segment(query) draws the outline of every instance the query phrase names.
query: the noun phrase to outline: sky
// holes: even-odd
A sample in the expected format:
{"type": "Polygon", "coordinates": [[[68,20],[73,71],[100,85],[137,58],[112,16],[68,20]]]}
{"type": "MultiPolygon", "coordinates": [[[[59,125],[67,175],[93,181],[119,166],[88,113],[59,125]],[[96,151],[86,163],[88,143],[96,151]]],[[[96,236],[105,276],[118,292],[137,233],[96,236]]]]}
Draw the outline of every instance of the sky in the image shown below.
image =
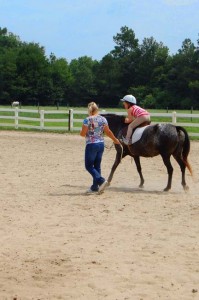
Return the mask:
{"type": "Polygon", "coordinates": [[[116,45],[112,38],[120,32],[121,27],[126,26],[134,31],[136,37],[141,45],[144,38],[148,38],[152,37],[159,43],[161,42],[169,48],[169,54],[176,54],[182,46],[183,41],[189,37],[196,47],[199,36],[199,0],[10,0],[0,0],[0,28],[6,27],[8,31],[19,37],[22,42],[34,42],[45,48],[45,53],[48,57],[52,52],[58,58],[64,57],[68,61],[84,56],[88,56],[99,61],[107,54],[114,49],[116,45]]]}

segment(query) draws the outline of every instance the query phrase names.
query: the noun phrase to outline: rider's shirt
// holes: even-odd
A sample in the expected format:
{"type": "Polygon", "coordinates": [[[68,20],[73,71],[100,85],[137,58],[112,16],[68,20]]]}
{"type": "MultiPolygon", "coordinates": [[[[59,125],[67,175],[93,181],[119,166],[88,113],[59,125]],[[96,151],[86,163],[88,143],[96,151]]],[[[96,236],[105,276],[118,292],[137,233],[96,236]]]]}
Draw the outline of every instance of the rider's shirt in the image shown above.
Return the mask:
{"type": "Polygon", "coordinates": [[[84,118],[83,124],[86,126],[88,126],[88,130],[86,136],[86,144],[90,144],[95,143],[104,142],[104,138],[103,133],[105,124],[106,125],[108,125],[108,123],[105,117],[98,115],[94,115],[96,116],[90,116],[85,119],[84,118]]]}
{"type": "Polygon", "coordinates": [[[130,112],[133,117],[136,118],[143,116],[148,116],[149,114],[147,111],[139,106],[135,105],[134,105],[130,107],[130,112]]]}

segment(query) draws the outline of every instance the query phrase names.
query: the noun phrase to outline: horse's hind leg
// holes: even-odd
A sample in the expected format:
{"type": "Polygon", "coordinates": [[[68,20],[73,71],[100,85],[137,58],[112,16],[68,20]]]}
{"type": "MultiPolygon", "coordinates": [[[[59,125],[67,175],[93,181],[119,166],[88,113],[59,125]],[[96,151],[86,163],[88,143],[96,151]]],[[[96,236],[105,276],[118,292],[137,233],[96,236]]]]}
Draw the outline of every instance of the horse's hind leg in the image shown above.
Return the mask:
{"type": "Polygon", "coordinates": [[[144,178],[143,178],[141,166],[140,161],[140,157],[139,156],[135,156],[134,159],[136,166],[138,172],[140,177],[140,182],[139,187],[142,188],[143,188],[144,182],[144,178]]]}
{"type": "Polygon", "coordinates": [[[166,188],[165,187],[164,191],[167,191],[171,189],[172,177],[173,172],[173,168],[170,161],[170,155],[167,155],[161,154],[163,161],[167,169],[168,175],[168,180],[166,188]]]}
{"type": "Polygon", "coordinates": [[[190,188],[186,185],[185,176],[185,172],[186,166],[181,157],[177,156],[175,156],[173,155],[175,159],[179,165],[182,173],[182,179],[181,183],[183,187],[184,190],[188,190],[190,188]]]}

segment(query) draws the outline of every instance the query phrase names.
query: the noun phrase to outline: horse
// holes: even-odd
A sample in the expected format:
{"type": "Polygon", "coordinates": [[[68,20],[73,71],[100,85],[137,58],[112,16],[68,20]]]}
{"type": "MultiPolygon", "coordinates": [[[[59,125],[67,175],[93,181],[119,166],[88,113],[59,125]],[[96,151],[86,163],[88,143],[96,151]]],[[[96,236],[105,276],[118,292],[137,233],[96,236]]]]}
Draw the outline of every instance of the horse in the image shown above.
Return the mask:
{"type": "MultiPolygon", "coordinates": [[[[180,167],[182,175],[181,183],[185,191],[188,190],[188,187],[185,180],[185,170],[187,167],[192,176],[192,170],[191,166],[188,161],[188,155],[190,151],[190,140],[187,131],[183,127],[174,125],[169,123],[157,124],[152,124],[145,127],[140,139],[129,145],[125,145],[122,141],[122,135],[124,135],[127,130],[128,124],[125,123],[125,116],[121,115],[111,114],[100,114],[104,116],[107,120],[109,127],[117,138],[121,141],[121,145],[116,145],[115,143],[116,155],[115,160],[111,169],[111,171],[107,180],[107,185],[110,185],[112,179],[115,171],[123,158],[128,155],[133,157],[138,173],[140,177],[140,182],[139,187],[142,188],[144,184],[144,179],[140,162],[140,157],[154,157],[158,155],[161,156],[168,173],[168,179],[166,187],[165,186],[164,191],[170,191],[172,183],[173,167],[170,160],[172,155],[180,167]]],[[[135,128],[134,132],[137,130],[135,128]]]]}
{"type": "Polygon", "coordinates": [[[13,101],[11,104],[12,107],[18,107],[20,105],[19,101],[13,101]]]}

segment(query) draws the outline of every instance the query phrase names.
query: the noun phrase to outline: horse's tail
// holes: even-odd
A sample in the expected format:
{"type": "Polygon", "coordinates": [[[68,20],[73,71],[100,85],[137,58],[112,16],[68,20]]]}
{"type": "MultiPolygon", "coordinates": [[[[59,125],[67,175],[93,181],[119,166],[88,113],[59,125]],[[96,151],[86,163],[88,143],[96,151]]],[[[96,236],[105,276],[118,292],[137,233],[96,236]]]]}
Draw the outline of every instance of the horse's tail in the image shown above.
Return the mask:
{"type": "Polygon", "coordinates": [[[187,132],[184,128],[180,126],[176,126],[176,127],[178,134],[181,130],[183,132],[185,136],[185,140],[183,146],[182,153],[182,157],[183,161],[188,169],[191,175],[193,174],[192,171],[191,165],[189,164],[188,159],[188,155],[190,151],[190,140],[187,132]]]}

